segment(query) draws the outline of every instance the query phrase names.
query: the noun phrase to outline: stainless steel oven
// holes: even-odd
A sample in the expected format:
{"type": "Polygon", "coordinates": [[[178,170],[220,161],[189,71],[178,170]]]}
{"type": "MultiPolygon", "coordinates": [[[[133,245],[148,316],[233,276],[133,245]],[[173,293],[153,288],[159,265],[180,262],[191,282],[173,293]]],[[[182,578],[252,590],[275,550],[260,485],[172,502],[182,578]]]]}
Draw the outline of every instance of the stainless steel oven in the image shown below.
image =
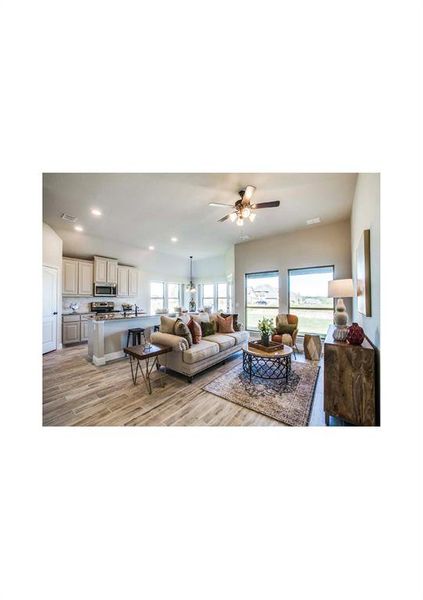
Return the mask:
{"type": "Polygon", "coordinates": [[[94,296],[101,296],[103,297],[108,296],[112,297],[117,295],[116,292],[116,284],[94,284],[94,296]]]}

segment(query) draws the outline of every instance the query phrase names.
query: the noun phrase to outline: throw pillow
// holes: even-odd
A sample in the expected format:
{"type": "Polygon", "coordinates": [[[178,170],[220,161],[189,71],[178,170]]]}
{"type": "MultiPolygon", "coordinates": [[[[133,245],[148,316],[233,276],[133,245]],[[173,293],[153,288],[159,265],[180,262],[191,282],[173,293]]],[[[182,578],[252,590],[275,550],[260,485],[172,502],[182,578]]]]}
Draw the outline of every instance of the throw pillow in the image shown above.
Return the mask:
{"type": "Polygon", "coordinates": [[[170,334],[174,334],[174,330],[176,322],[176,319],[161,315],[160,320],[160,332],[170,334]]]}
{"type": "Polygon", "coordinates": [[[191,318],[187,325],[191,333],[193,341],[193,344],[197,344],[200,340],[201,342],[202,332],[201,327],[199,323],[198,323],[193,319],[191,318]]]}
{"type": "Polygon", "coordinates": [[[221,316],[224,318],[231,316],[233,317],[233,327],[235,331],[239,331],[238,314],[232,314],[232,315],[229,313],[221,313],[221,316]]]}
{"type": "Polygon", "coordinates": [[[177,318],[174,330],[174,334],[181,337],[185,338],[187,340],[189,347],[191,347],[193,343],[192,335],[191,334],[190,330],[187,325],[182,320],[178,319],[177,318]]]}
{"type": "Polygon", "coordinates": [[[277,328],[276,329],[278,334],[282,335],[284,334],[288,334],[292,335],[295,330],[296,330],[297,326],[295,325],[285,324],[287,325],[278,324],[277,328]]]}
{"type": "Polygon", "coordinates": [[[202,337],[205,337],[210,335],[214,335],[216,332],[216,323],[213,321],[209,322],[201,322],[202,337]]]}
{"type": "Polygon", "coordinates": [[[225,318],[224,318],[220,316],[217,317],[218,327],[218,332],[221,333],[234,333],[233,322],[233,316],[231,315],[225,318]]]}

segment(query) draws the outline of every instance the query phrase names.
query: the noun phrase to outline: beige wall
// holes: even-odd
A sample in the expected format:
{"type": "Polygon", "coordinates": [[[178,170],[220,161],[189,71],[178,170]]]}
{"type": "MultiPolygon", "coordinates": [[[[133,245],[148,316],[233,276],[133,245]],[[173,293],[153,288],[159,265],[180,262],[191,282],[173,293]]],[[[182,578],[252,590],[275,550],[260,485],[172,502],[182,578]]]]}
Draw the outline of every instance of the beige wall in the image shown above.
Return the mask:
{"type": "Polygon", "coordinates": [[[353,275],[355,279],[356,265],[356,250],[363,230],[370,229],[371,278],[371,317],[366,317],[358,312],[356,297],[353,302],[353,319],[360,324],[371,341],[379,348],[380,344],[380,175],[376,173],[362,173],[358,176],[351,214],[351,235],[352,269],[353,275]]]}
{"type": "MultiPolygon", "coordinates": [[[[330,265],[335,265],[335,278],[351,278],[351,241],[350,237],[351,229],[349,219],[333,224],[316,226],[290,233],[235,245],[235,308],[242,315],[245,323],[244,296],[245,273],[275,270],[279,270],[280,284],[279,295],[281,312],[287,312],[288,306],[288,269],[297,268],[330,265]]],[[[351,315],[351,303],[346,301],[347,309],[351,315]]]]}
{"type": "Polygon", "coordinates": [[[62,300],[62,248],[63,244],[62,240],[50,226],[43,222],[42,240],[43,246],[43,265],[56,268],[58,272],[57,283],[58,284],[57,297],[58,314],[57,317],[57,348],[61,347],[62,332],[61,322],[62,300]]]}

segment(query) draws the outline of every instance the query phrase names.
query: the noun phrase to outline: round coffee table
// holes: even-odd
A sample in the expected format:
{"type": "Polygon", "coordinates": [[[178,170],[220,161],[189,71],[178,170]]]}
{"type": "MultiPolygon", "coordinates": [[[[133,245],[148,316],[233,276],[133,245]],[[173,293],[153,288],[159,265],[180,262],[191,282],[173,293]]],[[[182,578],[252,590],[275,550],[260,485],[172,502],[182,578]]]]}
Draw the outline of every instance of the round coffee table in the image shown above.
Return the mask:
{"type": "Polygon", "coordinates": [[[260,378],[276,380],[284,378],[287,384],[291,371],[291,356],[294,350],[285,344],[282,349],[270,352],[266,352],[261,350],[249,347],[243,350],[243,369],[249,376],[251,382],[252,375],[260,378]]]}

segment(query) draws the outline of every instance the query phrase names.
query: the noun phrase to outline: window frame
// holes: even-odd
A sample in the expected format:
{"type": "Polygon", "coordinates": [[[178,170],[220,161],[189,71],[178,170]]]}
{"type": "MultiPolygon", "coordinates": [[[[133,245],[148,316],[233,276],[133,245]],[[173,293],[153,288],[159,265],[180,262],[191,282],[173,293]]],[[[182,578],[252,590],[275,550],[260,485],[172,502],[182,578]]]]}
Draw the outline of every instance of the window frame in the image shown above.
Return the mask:
{"type": "Polygon", "coordinates": [[[264,271],[257,271],[248,273],[244,273],[244,313],[245,329],[248,331],[256,332],[260,330],[253,328],[248,328],[248,324],[247,313],[248,308],[259,308],[256,306],[248,306],[247,303],[248,294],[247,293],[247,284],[248,276],[255,275],[264,275],[269,273],[273,273],[277,274],[278,280],[278,307],[268,307],[277,310],[278,315],[280,311],[280,273],[279,269],[272,269],[264,271]]]}
{"type": "MultiPolygon", "coordinates": [[[[310,308],[312,307],[297,308],[299,307],[291,307],[290,302],[290,274],[292,271],[309,270],[328,268],[332,268],[333,275],[333,279],[335,279],[335,267],[334,263],[329,265],[323,265],[308,267],[301,267],[291,268],[287,270],[288,276],[288,283],[287,287],[288,291],[288,297],[287,302],[288,310],[288,314],[291,314],[291,310],[310,310],[317,311],[315,310],[327,311],[331,309],[327,307],[320,308],[318,307],[310,308]]],[[[332,313],[335,309],[335,298],[332,298],[332,313]]],[[[323,339],[325,338],[325,334],[313,333],[309,335],[319,335],[323,339]]],[[[297,331],[300,337],[304,335],[304,332],[297,331]]]]}
{"type": "Polygon", "coordinates": [[[152,301],[153,300],[162,299],[163,303],[162,309],[166,308],[165,307],[166,292],[165,288],[166,284],[164,281],[151,280],[150,283],[149,303],[150,307],[150,313],[153,314],[152,301]],[[163,296],[161,297],[157,296],[153,297],[152,294],[152,289],[151,291],[152,284],[161,284],[162,286],[163,292],[163,296]]]}
{"type": "MultiPolygon", "coordinates": [[[[165,282],[165,308],[169,310],[169,286],[172,285],[177,286],[178,290],[178,295],[177,299],[179,307],[180,306],[182,306],[182,284],[175,282],[169,281],[171,282],[165,282]]],[[[174,297],[172,297],[173,301],[174,297]]]]}

